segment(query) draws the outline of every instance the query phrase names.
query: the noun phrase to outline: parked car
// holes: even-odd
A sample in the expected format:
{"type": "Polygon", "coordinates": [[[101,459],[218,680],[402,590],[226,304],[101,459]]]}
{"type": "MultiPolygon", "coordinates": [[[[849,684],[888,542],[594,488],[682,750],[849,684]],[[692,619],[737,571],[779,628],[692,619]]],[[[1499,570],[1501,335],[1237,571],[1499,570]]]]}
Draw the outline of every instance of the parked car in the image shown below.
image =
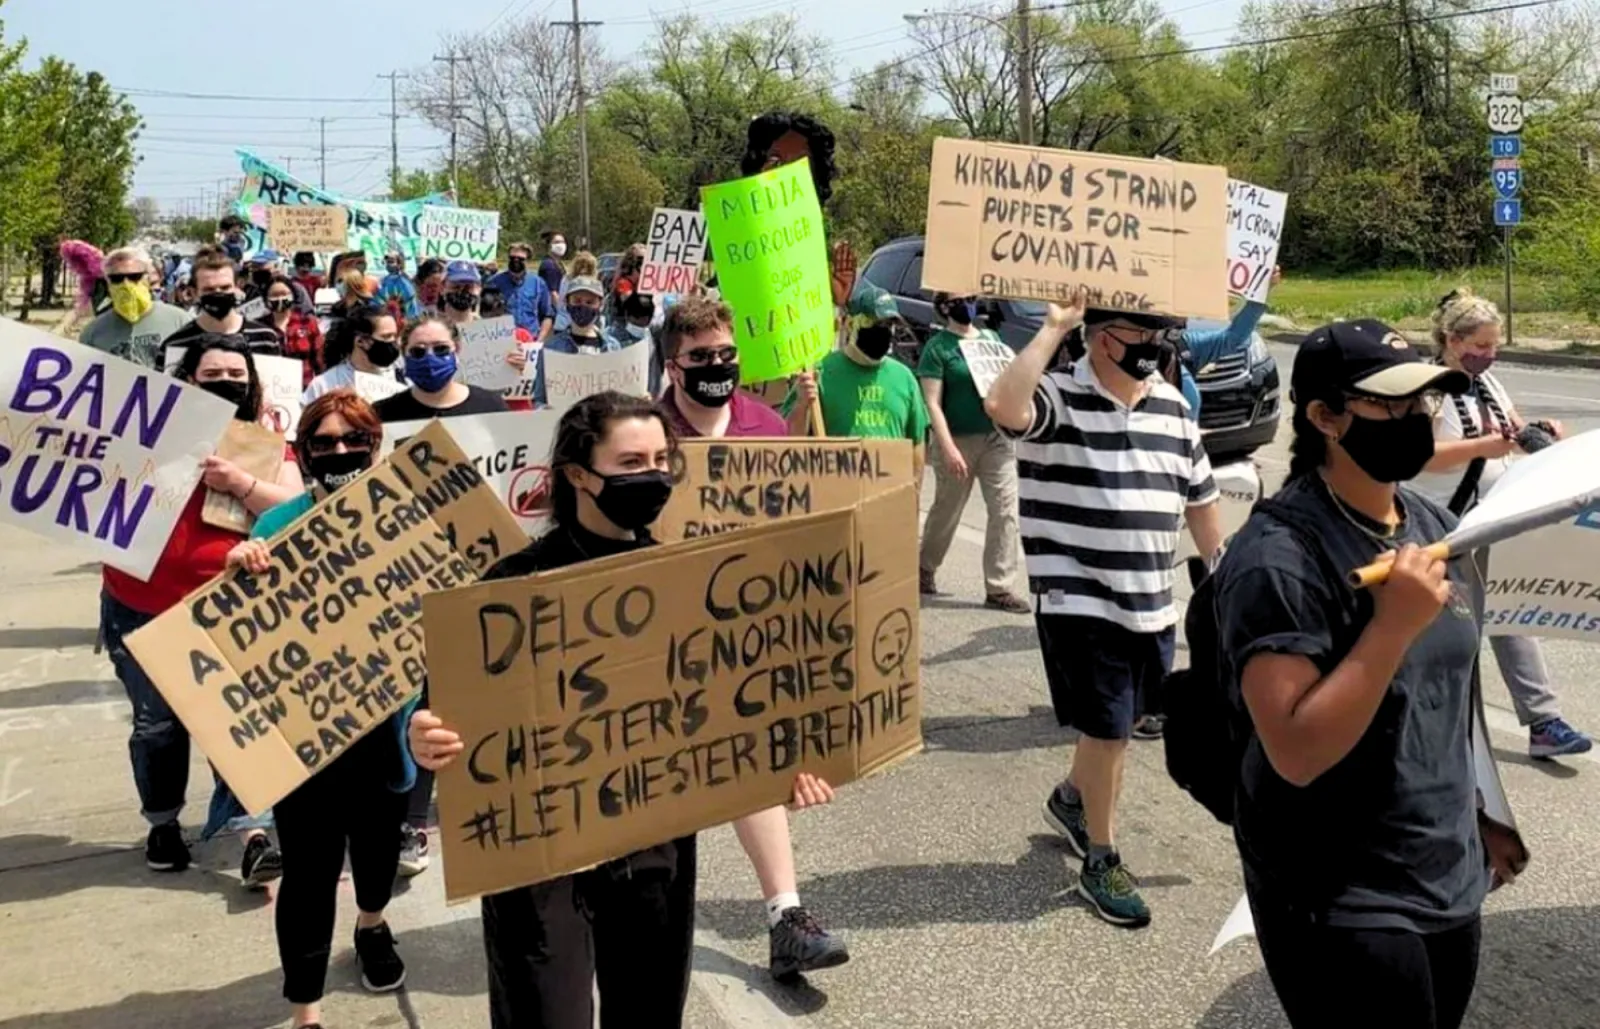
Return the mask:
{"type": "MultiPolygon", "coordinates": [[[[1212,461],[1217,464],[1245,457],[1274,439],[1280,415],[1280,376],[1276,363],[1259,335],[1254,336],[1247,351],[1199,369],[1195,377],[1202,396],[1200,423],[1212,461]]],[[[896,354],[914,366],[922,344],[937,330],[932,292],[922,289],[924,238],[906,237],[892,241],[874,252],[861,270],[861,277],[891,293],[915,341],[896,348],[896,354]]],[[[984,321],[1012,348],[1020,351],[1043,324],[1045,305],[1037,300],[988,299],[983,302],[984,321]]],[[[1194,327],[1209,327],[1215,324],[1191,319],[1194,327]]]]}

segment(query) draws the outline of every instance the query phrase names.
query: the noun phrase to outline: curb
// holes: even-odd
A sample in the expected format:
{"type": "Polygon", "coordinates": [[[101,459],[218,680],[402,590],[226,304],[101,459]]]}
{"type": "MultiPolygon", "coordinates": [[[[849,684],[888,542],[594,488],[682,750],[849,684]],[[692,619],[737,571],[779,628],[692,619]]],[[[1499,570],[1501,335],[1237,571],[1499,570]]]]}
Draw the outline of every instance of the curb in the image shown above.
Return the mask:
{"type": "MultiPolygon", "coordinates": [[[[1504,348],[1499,351],[1498,361],[1507,364],[1532,367],[1559,368],[1577,368],[1600,370],[1600,355],[1580,354],[1551,351],[1504,348]]],[[[1307,333],[1300,331],[1279,331],[1264,336],[1270,342],[1298,346],[1307,333]]],[[[1407,333],[1409,338],[1418,351],[1429,357],[1434,356],[1435,348],[1431,341],[1407,333]]]]}

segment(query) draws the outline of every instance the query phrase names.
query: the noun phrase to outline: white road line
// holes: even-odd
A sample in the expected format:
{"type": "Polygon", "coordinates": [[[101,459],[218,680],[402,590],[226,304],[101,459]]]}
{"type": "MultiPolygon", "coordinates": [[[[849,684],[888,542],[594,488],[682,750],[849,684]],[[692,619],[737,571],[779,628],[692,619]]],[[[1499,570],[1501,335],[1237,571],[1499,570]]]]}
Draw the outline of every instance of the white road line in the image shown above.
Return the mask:
{"type": "Polygon", "coordinates": [[[1536,397],[1566,401],[1600,406],[1600,399],[1594,398],[1530,390],[1518,390],[1516,395],[1524,397],[1536,397]]]}
{"type": "Polygon", "coordinates": [[[25,788],[14,794],[11,791],[13,775],[23,759],[19,757],[12,757],[7,761],[3,773],[0,773],[0,809],[8,806],[24,798],[33,792],[31,788],[25,788]]]}

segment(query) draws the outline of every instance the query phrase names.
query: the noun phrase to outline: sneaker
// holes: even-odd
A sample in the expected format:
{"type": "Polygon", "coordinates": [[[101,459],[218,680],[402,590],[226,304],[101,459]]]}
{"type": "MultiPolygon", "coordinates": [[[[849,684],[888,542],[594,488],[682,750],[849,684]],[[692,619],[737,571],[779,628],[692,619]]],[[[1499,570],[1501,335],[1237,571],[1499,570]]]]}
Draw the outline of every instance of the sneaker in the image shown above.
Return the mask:
{"type": "Polygon", "coordinates": [[[1586,753],[1592,749],[1593,741],[1589,736],[1575,729],[1558,716],[1537,723],[1530,727],[1529,753],[1532,758],[1542,759],[1586,753]]]}
{"type": "Polygon", "coordinates": [[[192,859],[189,849],[184,841],[180,825],[176,821],[152,827],[147,837],[145,852],[147,866],[152,870],[166,872],[179,872],[188,868],[192,859]]]}
{"type": "Polygon", "coordinates": [[[788,979],[800,973],[837,967],[849,961],[848,949],[842,940],[826,931],[804,907],[791,907],[784,911],[779,922],[770,929],[770,972],[774,979],[788,979]]]}
{"type": "Polygon", "coordinates": [[[1138,893],[1136,878],[1122,865],[1119,855],[1113,854],[1103,861],[1092,864],[1086,860],[1080,875],[1078,893],[1093,906],[1099,916],[1110,924],[1131,928],[1148,926],[1151,918],[1149,909],[1138,893]]]}
{"type": "Polygon", "coordinates": [[[245,844],[241,867],[241,879],[247,887],[258,888],[280,877],[282,873],[282,860],[281,855],[265,834],[260,834],[251,837],[245,844]]]}
{"type": "Polygon", "coordinates": [[[1164,732],[1165,716],[1157,714],[1147,714],[1139,718],[1132,727],[1131,734],[1135,739],[1151,741],[1162,739],[1164,732]]]}
{"type": "Polygon", "coordinates": [[[1048,797],[1044,809],[1044,819],[1049,826],[1066,839],[1069,846],[1080,860],[1087,858],[1090,843],[1084,808],[1081,802],[1069,803],[1059,784],[1048,797]]]}
{"type": "Polygon", "coordinates": [[[925,570],[919,570],[919,591],[922,595],[936,597],[946,595],[937,589],[935,579],[935,573],[925,570]]]}
{"type": "Polygon", "coordinates": [[[405,966],[396,951],[394,938],[389,927],[385,923],[370,929],[356,929],[354,936],[354,944],[361,973],[362,986],[371,993],[385,993],[395,991],[403,985],[406,973],[405,966]]]}
{"type": "Polygon", "coordinates": [[[408,824],[403,824],[401,828],[401,849],[398,870],[400,875],[409,878],[417,875],[429,868],[428,840],[426,832],[408,824]]]}
{"type": "Polygon", "coordinates": [[[1014,614],[1024,614],[1031,613],[1033,609],[1032,605],[1026,600],[1014,594],[1008,593],[986,595],[984,607],[1014,614]]]}

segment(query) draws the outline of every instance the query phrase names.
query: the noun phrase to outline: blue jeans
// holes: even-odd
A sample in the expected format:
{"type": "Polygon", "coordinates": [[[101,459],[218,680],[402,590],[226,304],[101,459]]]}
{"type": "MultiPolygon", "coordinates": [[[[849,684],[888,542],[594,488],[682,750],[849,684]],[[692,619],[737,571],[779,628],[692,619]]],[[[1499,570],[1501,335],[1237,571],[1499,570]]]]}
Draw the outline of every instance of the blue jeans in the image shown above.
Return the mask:
{"type": "MultiPolygon", "coordinates": [[[[190,735],[125,645],[125,637],[154,619],[123,604],[103,591],[101,599],[101,635],[113,667],[129,698],[133,715],[129,749],[131,763],[144,817],[152,827],[176,822],[185,802],[189,775],[190,735]]],[[[204,838],[225,827],[238,830],[271,826],[270,814],[252,820],[232,792],[213,771],[215,782],[204,838]]]]}

